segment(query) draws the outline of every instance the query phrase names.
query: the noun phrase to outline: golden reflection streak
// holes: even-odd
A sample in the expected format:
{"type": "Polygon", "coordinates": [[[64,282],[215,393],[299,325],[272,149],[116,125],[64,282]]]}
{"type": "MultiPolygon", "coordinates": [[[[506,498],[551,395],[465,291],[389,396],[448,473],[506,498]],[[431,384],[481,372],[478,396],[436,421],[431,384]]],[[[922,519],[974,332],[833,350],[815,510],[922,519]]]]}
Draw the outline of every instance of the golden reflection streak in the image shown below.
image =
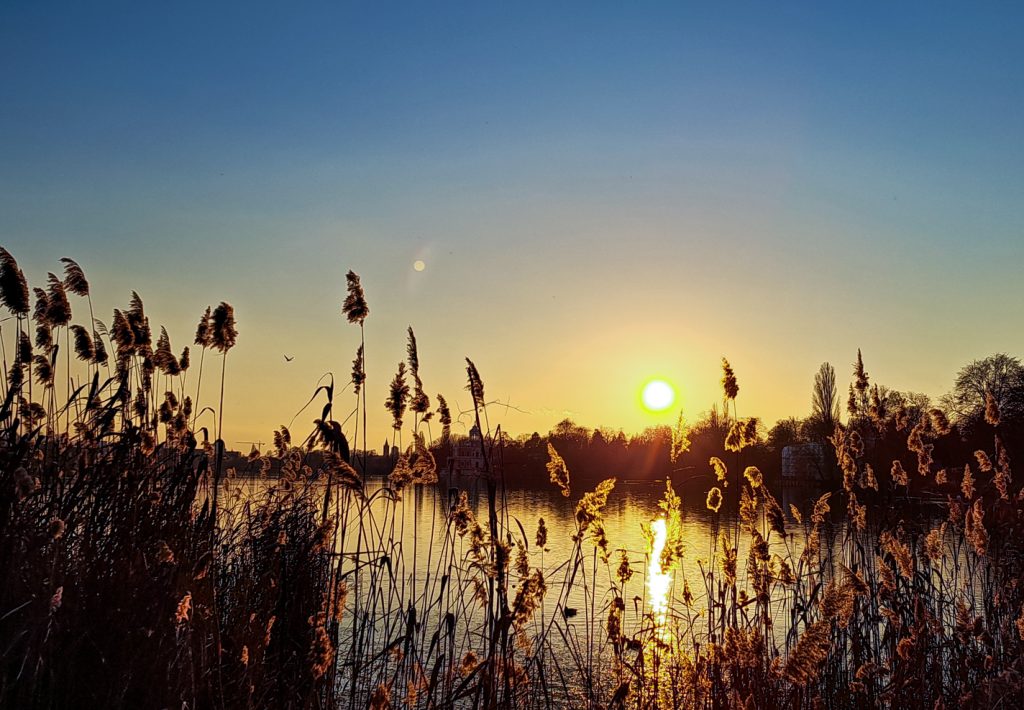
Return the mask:
{"type": "Polygon", "coordinates": [[[663,641],[668,642],[668,631],[666,627],[668,611],[668,596],[672,580],[671,572],[662,571],[662,557],[667,538],[667,524],[664,518],[653,520],[650,526],[653,539],[648,571],[647,585],[650,604],[658,638],[663,641]]]}

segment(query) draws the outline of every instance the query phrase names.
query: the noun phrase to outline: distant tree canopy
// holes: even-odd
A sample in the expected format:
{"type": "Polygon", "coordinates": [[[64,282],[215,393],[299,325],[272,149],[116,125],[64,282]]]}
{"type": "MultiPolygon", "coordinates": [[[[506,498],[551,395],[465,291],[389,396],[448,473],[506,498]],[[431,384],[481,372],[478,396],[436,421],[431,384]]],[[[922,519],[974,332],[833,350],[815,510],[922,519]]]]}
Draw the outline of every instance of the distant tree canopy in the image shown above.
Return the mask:
{"type": "MultiPolygon", "coordinates": [[[[589,429],[569,419],[560,420],[546,435],[538,433],[502,438],[502,461],[506,479],[518,485],[548,486],[548,475],[545,465],[548,459],[547,444],[551,444],[565,461],[571,473],[572,486],[589,486],[599,480],[612,476],[632,480],[655,480],[671,477],[674,483],[684,485],[690,481],[699,481],[701,485],[713,480],[713,470],[709,462],[712,456],[734,460],[734,455],[726,452],[724,444],[732,421],[717,408],[713,408],[699,418],[687,432],[691,441],[690,449],[673,462],[670,454],[673,440],[673,429],[666,425],[652,426],[628,436],[621,430],[606,428],[589,429]]],[[[777,475],[778,457],[759,439],[744,451],[744,465],[757,465],[769,477],[777,475]]],[[[447,446],[438,441],[433,443],[439,463],[444,466],[447,446]]]]}
{"type": "Polygon", "coordinates": [[[884,385],[876,385],[873,390],[872,396],[875,401],[875,406],[878,417],[883,418],[888,414],[903,410],[908,421],[917,421],[922,413],[926,412],[932,407],[931,398],[922,393],[893,390],[884,385]]]}
{"type": "Polygon", "coordinates": [[[802,443],[805,437],[801,433],[805,423],[794,417],[789,418],[780,420],[768,431],[766,443],[768,447],[771,451],[780,453],[787,446],[795,444],[802,443]]]}
{"type": "Polygon", "coordinates": [[[584,445],[590,440],[590,431],[588,428],[578,425],[570,419],[566,418],[559,422],[549,433],[549,438],[554,441],[579,445],[584,445]]]}
{"type": "MultiPolygon", "coordinates": [[[[998,436],[1011,458],[1024,446],[1024,367],[1018,359],[1002,354],[970,363],[958,372],[954,389],[942,399],[942,406],[961,423],[960,431],[940,431],[928,422],[935,422],[931,399],[924,394],[898,390],[870,381],[862,357],[858,351],[849,388],[847,423],[840,422],[839,388],[832,364],[823,362],[815,374],[809,415],[803,419],[792,417],[781,419],[769,428],[754,418],[756,437],[738,456],[724,445],[736,421],[716,403],[684,430],[690,448],[672,460],[673,429],[661,424],[627,436],[621,429],[585,427],[567,418],[554,425],[548,433],[501,437],[503,464],[508,480],[523,485],[547,486],[548,443],[552,444],[568,464],[574,485],[588,485],[609,475],[632,480],[651,480],[671,477],[674,483],[704,485],[714,479],[709,459],[716,456],[726,462],[737,476],[744,466],[757,466],[769,482],[781,476],[782,452],[787,446],[814,443],[823,445],[834,475],[836,471],[830,438],[838,428],[857,431],[864,444],[863,462],[870,464],[879,480],[888,480],[894,461],[900,458],[906,471],[918,467],[918,460],[907,455],[909,437],[921,437],[920,425],[935,438],[929,444],[933,469],[961,470],[974,459],[974,451],[991,444],[992,428],[984,424],[986,392],[990,392],[1001,412],[998,436]],[[963,427],[974,422],[984,426],[963,427]]],[[[439,439],[433,444],[443,467],[450,444],[462,437],[454,436],[451,441],[439,439]]],[[[923,485],[925,478],[912,478],[915,486],[923,485]]],[[[399,452],[391,446],[392,457],[399,452]]]]}
{"type": "Polygon", "coordinates": [[[987,393],[991,393],[999,409],[1001,419],[1005,421],[1019,421],[1024,415],[1024,367],[1019,359],[1005,354],[997,354],[981,360],[974,361],[959,371],[952,391],[942,399],[942,403],[957,419],[962,424],[970,424],[981,420],[984,414],[987,393]]]}

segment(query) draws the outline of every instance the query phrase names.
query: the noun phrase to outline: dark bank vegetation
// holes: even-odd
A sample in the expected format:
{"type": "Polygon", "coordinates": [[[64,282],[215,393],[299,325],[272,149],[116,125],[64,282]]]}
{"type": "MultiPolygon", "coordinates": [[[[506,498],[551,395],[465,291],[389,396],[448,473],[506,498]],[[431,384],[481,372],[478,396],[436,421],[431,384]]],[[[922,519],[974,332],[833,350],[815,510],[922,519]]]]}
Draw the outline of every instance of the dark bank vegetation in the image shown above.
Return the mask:
{"type": "Polygon", "coordinates": [[[858,354],[844,423],[839,422],[834,373],[819,371],[809,420],[781,422],[768,431],[740,410],[738,375],[723,361],[723,406],[696,423],[626,439],[564,423],[548,435],[509,440],[489,427],[484,379],[468,360],[467,379],[485,472],[473,482],[479,497],[441,488],[445,506],[421,515],[401,506],[401,497],[438,483],[439,463],[450,449],[452,416],[444,399],[425,390],[413,331],[384,403],[393,418],[398,456],[383,486],[367,481],[364,326],[370,310],[357,275],[349,273],[342,313],[360,333],[348,391],[326,386],[315,393],[317,418],[301,440],[283,427],[275,432],[273,450],[228,462],[221,441],[224,385],[238,334],[230,304],[206,310],[189,348],[173,350],[169,333],[152,327],[142,299],[136,294],[105,323],[94,317],[90,283],[73,260],[32,290],[12,255],[0,250],[0,290],[4,365],[0,431],[0,706],[14,708],[320,708],[931,707],[1017,707],[1022,701],[1024,602],[1021,531],[1024,495],[1012,468],[1021,442],[1021,364],[1003,355],[965,367],[942,407],[871,384],[858,354]],[[620,474],[693,479],[715,522],[708,540],[683,539],[681,499],[667,482],[658,527],[643,519],[650,543],[646,559],[610,540],[601,514],[620,474]],[[545,521],[510,520],[502,498],[516,466],[527,472],[543,466],[548,483],[576,504],[571,550],[567,559],[550,559],[545,521]],[[768,474],[781,446],[803,442],[827,444],[836,483],[807,507],[782,508],[768,474]],[[406,529],[437,541],[424,560],[401,546],[406,529]],[[701,575],[687,578],[678,562],[696,556],[701,575]],[[581,485],[581,472],[590,470],[609,477],[581,485]],[[922,499],[935,502],[930,515],[919,512],[922,499]],[[203,377],[218,393],[206,401],[203,377]],[[585,602],[570,608],[570,588],[585,602]]]}
{"type": "MultiPolygon", "coordinates": [[[[952,468],[974,459],[974,452],[991,444],[991,433],[984,424],[985,393],[990,391],[1004,413],[1001,424],[1002,440],[1011,453],[1024,437],[1024,365],[1004,353],[971,363],[959,372],[953,391],[934,406],[925,394],[899,391],[883,385],[871,384],[859,352],[852,371],[851,393],[841,405],[834,368],[825,362],[809,388],[811,410],[806,417],[783,419],[768,427],[760,418],[746,419],[754,429],[744,449],[744,464],[757,466],[771,486],[781,482],[785,447],[820,447],[821,462],[793,483],[837,484],[842,476],[832,440],[842,407],[851,425],[865,434],[864,464],[871,466],[876,475],[888,480],[891,464],[898,458],[908,470],[916,465],[913,451],[907,451],[907,436],[922,416],[936,410],[953,417],[956,427],[946,426],[933,443],[933,464],[939,468],[952,468]]],[[[673,426],[654,426],[632,435],[605,427],[590,429],[565,418],[547,433],[501,437],[503,460],[507,478],[518,485],[537,486],[547,484],[547,445],[552,443],[582,483],[591,484],[610,476],[654,483],[670,476],[677,486],[706,487],[715,477],[707,462],[713,457],[725,460],[734,455],[726,448],[726,439],[734,419],[732,413],[714,404],[691,424],[682,424],[689,441],[688,449],[672,457],[673,426]]],[[[932,480],[913,478],[905,493],[938,492],[932,480]]]]}

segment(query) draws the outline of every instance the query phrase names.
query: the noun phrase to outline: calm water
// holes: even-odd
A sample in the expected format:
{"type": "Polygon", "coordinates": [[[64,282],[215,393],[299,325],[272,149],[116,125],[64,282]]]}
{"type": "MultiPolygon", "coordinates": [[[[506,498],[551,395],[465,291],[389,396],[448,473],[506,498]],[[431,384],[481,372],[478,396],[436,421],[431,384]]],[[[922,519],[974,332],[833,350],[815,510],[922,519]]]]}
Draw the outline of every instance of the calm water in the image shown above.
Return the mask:
{"type": "MultiPolygon", "coordinates": [[[[444,655],[454,667],[470,648],[480,654],[486,647],[486,611],[475,597],[473,580],[485,580],[470,551],[469,537],[459,537],[447,523],[450,507],[458,498],[458,490],[445,485],[409,487],[395,500],[378,480],[367,484],[368,504],[360,504],[353,495],[342,511],[343,524],[338,546],[349,591],[339,647],[339,664],[354,663],[345,650],[360,646],[379,658],[386,657],[390,667],[360,670],[360,681],[371,688],[394,672],[395,654],[375,655],[386,648],[430,663],[444,655]]],[[[650,545],[644,531],[662,513],[657,505],[664,495],[664,485],[618,483],[604,508],[604,523],[612,552],[608,565],[596,561],[594,545],[587,539],[582,544],[583,567],[575,570],[575,507],[585,490],[575,489],[568,499],[553,488],[499,491],[498,510],[503,532],[516,543],[528,542],[530,567],[543,569],[548,589],[543,605],[533,615],[527,635],[548,640],[543,647],[565,671],[556,705],[564,706],[587,685],[575,668],[607,668],[611,657],[605,626],[610,602],[619,591],[615,577],[622,550],[628,555],[634,575],[621,591],[626,607],[623,630],[628,637],[651,611],[646,585],[650,545]],[[543,518],[549,533],[544,551],[534,544],[539,518],[543,518]]],[[[708,597],[704,580],[710,566],[720,576],[713,549],[719,530],[734,531],[735,518],[707,510],[704,489],[681,490],[685,555],[672,573],[669,606],[674,622],[692,626],[701,638],[707,623],[708,597]],[[694,598],[690,608],[681,603],[684,581],[688,581],[694,598]]],[[[792,503],[809,519],[811,507],[822,491],[810,487],[784,490],[778,497],[787,515],[787,537],[770,536],[770,550],[795,566],[805,545],[805,529],[789,516],[792,503]]],[[[455,485],[467,491],[469,503],[482,527],[487,528],[486,483],[463,478],[455,485]]],[[[790,626],[788,603],[773,604],[777,646],[784,651],[790,626]]],[[[747,589],[746,566],[749,538],[741,534],[738,543],[738,589],[747,589]]],[[[842,546],[844,526],[839,521],[823,532],[822,546],[842,546]]],[[[249,495],[256,497],[272,482],[248,482],[249,495]]],[[[515,596],[518,576],[510,570],[509,604],[515,596]]],[[[607,676],[592,681],[608,693],[611,677],[607,676]]],[[[515,550],[509,565],[514,570],[515,550]]]]}
{"type": "MultiPolygon", "coordinates": [[[[575,505],[585,491],[576,489],[568,499],[553,489],[510,489],[499,495],[499,515],[515,543],[527,539],[531,567],[543,569],[548,589],[543,606],[533,615],[531,633],[535,638],[543,636],[560,664],[571,671],[581,657],[594,669],[611,660],[605,626],[621,550],[628,554],[634,574],[621,594],[627,606],[623,628],[628,636],[651,610],[645,586],[650,548],[643,529],[661,514],[657,504],[664,494],[664,485],[618,484],[604,509],[604,524],[613,550],[609,564],[595,563],[594,545],[586,539],[581,546],[586,565],[576,572],[567,561],[574,558],[575,505]],[[540,517],[549,531],[545,550],[536,549],[535,538],[540,517]]],[[[367,486],[373,502],[364,514],[361,544],[352,507],[340,547],[348,556],[367,545],[366,539],[381,540],[378,552],[362,557],[359,617],[348,613],[344,631],[355,636],[354,618],[373,619],[362,630],[368,648],[383,648],[405,632],[409,608],[415,606],[420,652],[427,651],[448,612],[458,619],[456,660],[467,648],[484,649],[486,613],[474,597],[473,579],[483,577],[472,565],[468,538],[460,538],[444,524],[458,493],[445,486],[423,486],[407,489],[398,501],[390,502],[377,482],[367,486]]],[[[707,596],[703,581],[720,525],[731,530],[734,520],[707,510],[704,491],[682,492],[685,551],[681,566],[672,573],[670,608],[696,627],[706,623],[707,596]],[[680,603],[684,581],[688,580],[695,600],[689,610],[680,603]]],[[[772,540],[772,552],[797,560],[804,545],[804,527],[792,525],[785,540],[772,540]]],[[[463,480],[470,505],[486,530],[487,506],[485,483],[463,480]]],[[[820,491],[787,494],[781,501],[787,510],[791,501],[805,511],[820,491]]],[[[740,537],[738,575],[743,585],[748,539],[740,537]]],[[[511,605],[518,579],[513,573],[509,599],[511,605]]],[[[571,674],[570,686],[582,683],[579,674],[571,674]]],[[[788,619],[780,619],[779,629],[788,628],[788,619]]],[[[354,591],[355,576],[350,576],[350,593],[354,591]]]]}
{"type": "MultiPolygon", "coordinates": [[[[531,565],[554,571],[555,577],[548,576],[549,590],[565,576],[558,573],[558,565],[571,557],[575,543],[571,538],[576,530],[574,511],[583,490],[575,491],[568,499],[552,489],[511,489],[499,495],[499,517],[507,519],[514,542],[521,542],[524,530],[529,545],[531,565]],[[543,554],[534,544],[539,518],[545,519],[549,541],[543,554]]],[[[604,510],[604,522],[613,552],[610,564],[613,575],[619,561],[618,550],[625,550],[636,573],[626,592],[642,596],[649,545],[642,530],[661,514],[657,504],[664,494],[664,484],[624,484],[620,482],[611,494],[604,510]]],[[[396,525],[396,539],[402,542],[395,548],[408,569],[413,557],[417,563],[416,584],[427,583],[426,573],[437,559],[445,537],[444,525],[450,499],[447,489],[421,486],[404,492],[398,505],[400,509],[396,517],[405,521],[405,529],[396,525]]],[[[700,592],[701,565],[707,566],[719,525],[731,529],[734,519],[724,514],[717,515],[706,508],[704,491],[683,492],[683,522],[686,551],[681,568],[674,573],[673,586],[681,591],[683,579],[688,578],[694,595],[700,592]]],[[[459,482],[468,492],[470,505],[486,530],[487,507],[486,486],[468,480],[459,482]]],[[[772,550],[786,557],[787,545],[797,559],[803,548],[804,528],[789,521],[785,544],[773,539],[772,550]]],[[[780,501],[786,510],[791,502],[805,511],[821,492],[813,491],[788,491],[780,501]]],[[[583,586],[580,582],[569,590],[567,605],[578,609],[584,606],[583,586]]],[[[739,548],[739,561],[745,560],[749,541],[741,536],[739,548]]],[[[381,518],[384,506],[382,501],[374,506],[374,517],[381,518]]],[[[594,545],[585,540],[583,550],[588,557],[594,552],[594,545]]],[[[355,548],[350,535],[344,544],[347,551],[355,548]]],[[[370,495],[381,487],[378,483],[369,485],[370,495]]],[[[413,581],[412,570],[406,569],[408,581],[413,581]]]]}

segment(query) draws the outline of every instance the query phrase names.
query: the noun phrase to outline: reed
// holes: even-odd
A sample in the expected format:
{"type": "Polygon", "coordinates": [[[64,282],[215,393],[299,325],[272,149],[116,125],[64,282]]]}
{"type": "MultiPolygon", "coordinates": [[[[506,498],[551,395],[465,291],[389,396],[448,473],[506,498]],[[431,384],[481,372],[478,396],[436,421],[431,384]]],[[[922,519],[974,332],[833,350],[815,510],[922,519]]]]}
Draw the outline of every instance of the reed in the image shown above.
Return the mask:
{"type": "MultiPolygon", "coordinates": [[[[687,539],[683,500],[668,480],[654,520],[642,520],[647,549],[629,549],[610,535],[604,511],[616,495],[614,478],[581,492],[565,459],[549,444],[547,465],[553,488],[574,504],[568,555],[550,555],[548,523],[511,517],[503,468],[504,431],[490,428],[482,372],[467,359],[466,377],[483,470],[471,481],[448,479],[438,466],[456,440],[446,398],[432,411],[413,329],[385,405],[394,423],[397,458],[382,478],[371,474],[366,443],[364,329],[369,311],[358,275],[349,271],[342,314],[361,329],[351,374],[356,408],[342,421],[334,420],[335,383],[316,388],[322,414],[298,446],[285,426],[274,433],[274,449],[228,462],[222,440],[227,355],[239,336],[230,304],[205,311],[193,343],[202,350],[196,388],[187,390],[188,349],[175,357],[166,329],[154,340],[141,297],[114,311],[109,332],[92,314],[91,289],[80,265],[66,259],[63,280],[51,274],[30,310],[29,286],[14,257],[0,248],[0,302],[8,311],[0,431],[0,706],[26,708],[121,707],[260,708],[611,708],[990,707],[1015,705],[1024,693],[1024,596],[1019,521],[1024,518],[1024,492],[1015,489],[1006,419],[988,396],[982,433],[992,441],[963,462],[945,451],[958,426],[940,410],[887,412],[857,353],[850,420],[830,436],[842,483],[803,506],[780,504],[777,489],[747,457],[760,436],[757,419],[737,417],[737,372],[723,359],[724,445],[731,455],[707,461],[709,484],[696,498],[713,520],[707,540],[687,539]],[[222,355],[214,441],[198,424],[204,355],[209,348],[222,355]],[[940,515],[919,515],[906,501],[911,488],[943,496],[940,515]],[[877,441],[896,435],[904,445],[890,460],[879,463],[877,441]],[[89,298],[88,325],[74,323],[70,294],[89,298]],[[428,436],[435,413],[443,428],[437,440],[428,436]],[[420,537],[432,540],[427,556],[417,555],[420,537]],[[115,369],[102,370],[109,350],[115,369]],[[687,573],[680,561],[699,558],[687,573]]],[[[671,457],[685,455],[691,440],[682,416],[672,436],[671,457]]]]}

